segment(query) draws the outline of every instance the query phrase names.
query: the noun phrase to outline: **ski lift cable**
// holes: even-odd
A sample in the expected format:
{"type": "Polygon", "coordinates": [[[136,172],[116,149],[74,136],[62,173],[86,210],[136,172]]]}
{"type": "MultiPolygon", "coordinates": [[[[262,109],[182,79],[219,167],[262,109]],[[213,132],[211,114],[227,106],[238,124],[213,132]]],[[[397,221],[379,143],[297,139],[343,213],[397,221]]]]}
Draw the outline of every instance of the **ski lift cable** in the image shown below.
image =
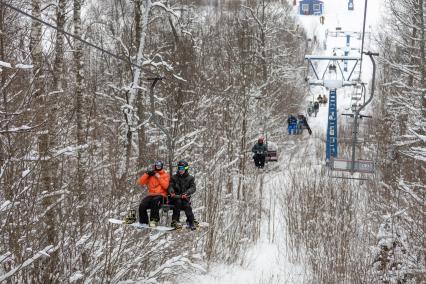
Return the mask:
{"type": "Polygon", "coordinates": [[[104,49],[96,45],[85,40],[78,36],[72,34],[51,24],[28,13],[10,4],[6,3],[2,0],[0,0],[0,4],[5,6],[23,15],[41,23],[44,25],[54,29],[58,32],[60,32],[77,40],[89,46],[109,55],[119,60],[127,63],[134,67],[139,68],[139,69],[144,71],[157,78],[162,78],[162,76],[160,76],[149,70],[125,58],[104,49]]]}

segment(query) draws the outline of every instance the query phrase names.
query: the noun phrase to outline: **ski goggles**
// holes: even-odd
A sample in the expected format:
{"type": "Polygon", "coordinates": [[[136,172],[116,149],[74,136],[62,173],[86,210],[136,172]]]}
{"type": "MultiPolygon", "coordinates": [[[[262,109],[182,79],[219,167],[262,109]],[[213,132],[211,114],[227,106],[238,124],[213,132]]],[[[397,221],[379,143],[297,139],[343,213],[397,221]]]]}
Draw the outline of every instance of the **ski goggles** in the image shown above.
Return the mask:
{"type": "Polygon", "coordinates": [[[189,166],[178,166],[178,170],[180,171],[184,171],[185,169],[185,171],[189,169],[189,166]]]}
{"type": "Polygon", "coordinates": [[[156,169],[161,170],[163,168],[163,164],[160,162],[155,162],[154,167],[156,169]]]}

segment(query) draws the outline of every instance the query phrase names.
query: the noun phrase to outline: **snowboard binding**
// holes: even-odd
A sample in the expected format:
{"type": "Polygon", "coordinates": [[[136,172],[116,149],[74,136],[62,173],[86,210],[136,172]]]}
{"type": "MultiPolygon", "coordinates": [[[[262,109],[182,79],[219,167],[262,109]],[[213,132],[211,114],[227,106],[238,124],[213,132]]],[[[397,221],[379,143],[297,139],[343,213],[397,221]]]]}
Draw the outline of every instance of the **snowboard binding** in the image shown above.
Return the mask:
{"type": "Polygon", "coordinates": [[[123,222],[125,224],[131,224],[136,222],[136,210],[132,209],[130,209],[128,214],[125,218],[123,222]]]}
{"type": "Polygon", "coordinates": [[[183,227],[181,223],[177,221],[173,220],[171,223],[171,227],[175,228],[175,230],[181,230],[183,227]]]}

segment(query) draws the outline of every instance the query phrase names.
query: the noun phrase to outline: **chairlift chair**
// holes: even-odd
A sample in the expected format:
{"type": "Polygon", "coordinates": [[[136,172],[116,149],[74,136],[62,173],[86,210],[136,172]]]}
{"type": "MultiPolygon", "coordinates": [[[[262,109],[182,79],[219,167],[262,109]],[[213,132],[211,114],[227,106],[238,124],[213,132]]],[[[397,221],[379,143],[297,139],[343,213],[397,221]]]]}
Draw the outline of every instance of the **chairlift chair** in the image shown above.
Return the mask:
{"type": "Polygon", "coordinates": [[[299,135],[303,134],[303,130],[306,129],[308,129],[308,127],[304,122],[302,119],[304,116],[305,115],[299,114],[297,118],[297,134],[299,135]]]}
{"type": "Polygon", "coordinates": [[[354,9],[354,5],[353,0],[349,0],[348,5],[348,9],[349,11],[353,11],[354,9]]]}
{"type": "Polygon", "coordinates": [[[266,162],[276,162],[278,161],[278,157],[277,152],[278,148],[276,144],[268,141],[267,144],[267,149],[266,162]]]}

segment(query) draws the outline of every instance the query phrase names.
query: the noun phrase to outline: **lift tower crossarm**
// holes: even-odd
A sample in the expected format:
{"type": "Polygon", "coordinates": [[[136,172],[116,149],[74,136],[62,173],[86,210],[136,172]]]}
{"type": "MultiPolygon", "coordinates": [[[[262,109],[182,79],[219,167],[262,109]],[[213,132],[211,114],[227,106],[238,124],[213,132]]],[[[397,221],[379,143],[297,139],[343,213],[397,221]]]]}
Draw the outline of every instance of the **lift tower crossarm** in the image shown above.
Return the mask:
{"type": "Polygon", "coordinates": [[[356,56],[331,56],[311,55],[306,55],[305,58],[310,66],[317,80],[321,80],[324,79],[325,74],[325,70],[321,77],[321,78],[312,61],[323,61],[328,60],[329,62],[326,68],[327,69],[330,63],[332,63],[338,66],[342,77],[344,82],[345,81],[349,81],[355,69],[355,68],[360,60],[360,57],[356,56]],[[339,61],[355,61],[354,65],[352,69],[352,70],[347,78],[346,77],[343,72],[340,66],[339,61]]]}

